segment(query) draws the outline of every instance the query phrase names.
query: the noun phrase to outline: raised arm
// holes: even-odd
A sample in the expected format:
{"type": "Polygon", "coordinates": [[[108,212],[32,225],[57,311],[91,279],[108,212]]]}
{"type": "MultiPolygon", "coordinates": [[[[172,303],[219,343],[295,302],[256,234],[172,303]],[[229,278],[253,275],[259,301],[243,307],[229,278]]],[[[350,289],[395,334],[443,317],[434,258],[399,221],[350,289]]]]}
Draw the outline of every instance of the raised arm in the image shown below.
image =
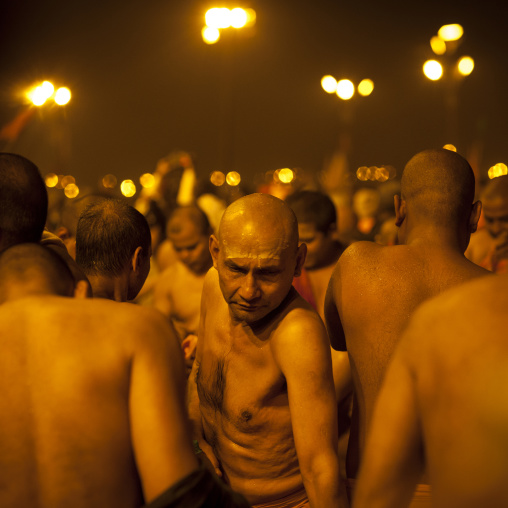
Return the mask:
{"type": "Polygon", "coordinates": [[[285,324],[277,331],[277,335],[272,342],[274,357],[286,379],[294,440],[301,473],[310,504],[313,508],[347,506],[347,502],[344,494],[340,503],[339,478],[339,464],[337,450],[338,433],[337,418],[337,410],[333,382],[330,349],[323,324],[317,315],[306,310],[295,309],[285,319],[285,324]]]}
{"type": "Polygon", "coordinates": [[[400,508],[409,506],[414,489],[424,469],[423,448],[420,424],[418,419],[414,377],[411,371],[410,358],[405,341],[410,337],[406,334],[401,340],[386,374],[376,405],[370,431],[367,438],[365,452],[359,474],[353,504],[354,508],[400,508]]]}

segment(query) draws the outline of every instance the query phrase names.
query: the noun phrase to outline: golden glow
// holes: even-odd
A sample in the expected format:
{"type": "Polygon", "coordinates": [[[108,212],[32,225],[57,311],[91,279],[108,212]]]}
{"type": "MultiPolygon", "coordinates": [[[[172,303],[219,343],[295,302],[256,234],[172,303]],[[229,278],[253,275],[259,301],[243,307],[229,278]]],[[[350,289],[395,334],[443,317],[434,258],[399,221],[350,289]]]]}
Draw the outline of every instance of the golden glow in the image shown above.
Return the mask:
{"type": "Polygon", "coordinates": [[[434,60],[429,60],[424,63],[423,68],[424,73],[427,78],[434,81],[438,80],[442,77],[443,71],[442,65],[438,61],[434,60]]]}
{"type": "Polygon", "coordinates": [[[220,38],[220,30],[216,28],[210,27],[204,27],[201,32],[202,34],[203,41],[208,44],[215,44],[220,38]]]}
{"type": "Polygon", "coordinates": [[[325,75],[321,80],[321,85],[325,92],[329,93],[331,94],[336,92],[337,88],[337,81],[334,77],[330,75],[325,75]]]}
{"type": "Polygon", "coordinates": [[[121,193],[126,197],[131,197],[135,195],[136,191],[136,186],[132,180],[123,180],[120,186],[121,193]]]}
{"type": "Polygon", "coordinates": [[[223,172],[219,171],[214,171],[210,176],[210,182],[214,185],[218,187],[224,184],[226,180],[226,177],[223,172]]]}
{"type": "Polygon", "coordinates": [[[114,175],[110,174],[107,175],[102,178],[102,183],[103,187],[108,188],[114,188],[117,184],[117,179],[114,175]]]}
{"type": "Polygon", "coordinates": [[[57,104],[62,106],[66,104],[70,101],[71,97],[71,93],[69,89],[65,87],[61,87],[56,91],[54,96],[54,100],[57,104]]]}
{"type": "Polygon", "coordinates": [[[230,20],[232,28],[242,28],[247,24],[248,20],[248,14],[244,9],[240,8],[235,8],[230,11],[230,20]]]}
{"type": "Polygon", "coordinates": [[[77,197],[79,193],[79,189],[77,185],[73,183],[69,183],[71,184],[66,185],[64,189],[64,194],[65,192],[66,197],[71,198],[71,199],[77,197]]]}
{"type": "Polygon", "coordinates": [[[231,11],[227,8],[212,8],[207,11],[205,15],[205,21],[207,26],[213,28],[221,29],[222,28],[227,28],[231,26],[231,11]]]}
{"type": "Polygon", "coordinates": [[[374,173],[375,177],[375,181],[376,180],[380,182],[384,182],[388,180],[389,178],[389,171],[384,167],[376,167],[374,173]]]}
{"type": "Polygon", "coordinates": [[[55,187],[58,183],[58,175],[57,175],[53,173],[50,173],[45,176],[45,183],[47,187],[51,188],[55,187]]]}
{"type": "Polygon", "coordinates": [[[344,100],[348,100],[352,98],[354,94],[355,90],[354,84],[350,80],[346,79],[343,79],[339,81],[338,80],[336,93],[338,97],[344,100]]]}
{"type": "Polygon", "coordinates": [[[361,181],[366,181],[369,179],[370,175],[370,170],[368,167],[364,166],[357,168],[356,174],[357,178],[361,181]]]}
{"type": "Polygon", "coordinates": [[[142,187],[145,188],[150,189],[148,188],[153,188],[155,184],[155,178],[153,174],[149,173],[144,173],[146,174],[141,175],[139,180],[142,187]]]}
{"type": "Polygon", "coordinates": [[[458,70],[461,75],[466,76],[470,75],[472,72],[474,68],[474,61],[471,57],[467,56],[463,56],[459,61],[457,65],[458,70]]]}
{"type": "Polygon", "coordinates": [[[61,180],[61,184],[64,188],[70,184],[74,184],[75,183],[75,179],[74,177],[70,175],[65,175],[61,180]]]}
{"type": "Polygon", "coordinates": [[[374,84],[372,80],[368,79],[363,79],[358,86],[358,90],[359,94],[363,96],[367,96],[371,94],[374,88],[374,84]]]}
{"type": "Polygon", "coordinates": [[[438,36],[433,36],[430,41],[430,43],[432,50],[435,54],[440,56],[441,55],[445,54],[446,50],[446,42],[438,36]]]}
{"type": "Polygon", "coordinates": [[[508,173],[508,168],[506,164],[502,163],[497,163],[488,170],[488,175],[490,180],[491,179],[501,176],[507,175],[508,173]]]}
{"type": "Polygon", "coordinates": [[[281,182],[287,184],[292,182],[294,178],[294,172],[289,168],[283,168],[278,171],[278,177],[280,181],[281,182]]]}
{"type": "Polygon", "coordinates": [[[54,86],[51,82],[47,81],[44,81],[41,86],[41,88],[46,97],[46,99],[48,99],[53,95],[54,91],[54,86]]]}
{"type": "Polygon", "coordinates": [[[446,144],[442,147],[450,151],[457,152],[457,148],[452,144],[446,144]]]}
{"type": "Polygon", "coordinates": [[[247,8],[249,9],[245,9],[245,11],[247,15],[247,19],[246,26],[253,26],[256,22],[256,12],[251,8],[247,8]]]}
{"type": "Polygon", "coordinates": [[[438,32],[438,36],[444,41],[454,41],[458,40],[462,37],[463,33],[463,27],[459,24],[449,24],[441,27],[438,32]]]}
{"type": "Polygon", "coordinates": [[[37,86],[27,94],[29,98],[35,106],[42,106],[46,101],[48,97],[47,96],[42,86],[37,86]]]}
{"type": "Polygon", "coordinates": [[[241,177],[239,173],[235,171],[230,171],[226,176],[226,181],[228,185],[233,186],[238,186],[241,181],[241,177]]]}

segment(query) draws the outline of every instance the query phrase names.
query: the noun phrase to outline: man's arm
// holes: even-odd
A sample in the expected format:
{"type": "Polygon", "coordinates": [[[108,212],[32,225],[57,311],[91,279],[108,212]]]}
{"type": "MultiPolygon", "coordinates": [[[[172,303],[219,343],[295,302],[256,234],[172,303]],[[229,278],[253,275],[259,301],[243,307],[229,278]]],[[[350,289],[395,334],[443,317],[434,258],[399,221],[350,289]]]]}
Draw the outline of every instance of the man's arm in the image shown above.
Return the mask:
{"type": "Polygon", "coordinates": [[[286,379],[293,434],[301,473],[310,504],[313,508],[347,506],[347,502],[344,494],[340,505],[339,477],[337,409],[333,383],[330,349],[323,324],[317,314],[301,309],[295,309],[285,318],[286,324],[277,331],[277,335],[272,342],[274,358],[286,379]]]}
{"type": "Polygon", "coordinates": [[[184,389],[185,385],[181,353],[176,335],[173,329],[159,313],[147,308],[135,308],[140,310],[135,331],[136,336],[131,368],[131,378],[129,398],[129,410],[133,448],[145,498],[149,502],[165,491],[168,487],[198,468],[198,462],[192,448],[190,424],[186,414],[184,389]]]}
{"type": "Polygon", "coordinates": [[[341,294],[340,265],[340,258],[331,277],[327,290],[324,309],[326,325],[331,346],[337,351],[347,351],[345,336],[338,310],[338,300],[341,294]]]}
{"type": "Polygon", "coordinates": [[[353,506],[357,508],[400,508],[408,506],[416,484],[424,470],[423,445],[420,424],[417,411],[416,390],[414,379],[410,366],[410,358],[405,341],[410,338],[407,333],[401,340],[386,374],[376,405],[356,488],[353,506]]]}

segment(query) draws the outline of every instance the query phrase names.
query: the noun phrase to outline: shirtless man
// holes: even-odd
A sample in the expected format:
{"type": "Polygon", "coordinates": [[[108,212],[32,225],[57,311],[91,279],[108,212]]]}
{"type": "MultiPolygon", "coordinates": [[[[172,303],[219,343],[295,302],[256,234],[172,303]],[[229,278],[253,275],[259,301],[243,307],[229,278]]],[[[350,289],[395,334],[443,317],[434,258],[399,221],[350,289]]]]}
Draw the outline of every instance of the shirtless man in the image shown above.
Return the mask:
{"type": "MultiPolygon", "coordinates": [[[[405,167],[401,183],[401,196],[395,196],[395,210],[399,231],[398,238],[400,245],[382,246],[372,242],[357,242],[348,247],[339,260],[333,274],[327,294],[326,311],[327,324],[332,345],[335,349],[348,351],[352,372],[354,391],[353,412],[347,459],[347,475],[350,480],[356,478],[375,401],[389,360],[396,344],[411,314],[421,302],[452,286],[489,273],[465,258],[463,254],[480,215],[481,202],[474,203],[474,175],[467,161],[455,152],[441,149],[424,151],[414,156],[405,167]]],[[[428,487],[422,487],[422,496],[426,498],[428,487]]]]}
{"type": "Polygon", "coordinates": [[[90,282],[94,297],[123,302],[134,299],[140,290],[150,270],[151,238],[149,226],[143,215],[123,201],[114,199],[102,199],[89,205],[81,214],[78,223],[76,237],[76,262],[84,271],[90,282]]]}
{"type": "Polygon", "coordinates": [[[233,202],[224,212],[217,236],[211,235],[210,246],[214,267],[209,271],[204,283],[197,355],[189,381],[190,412],[199,444],[219,473],[235,490],[243,494],[252,505],[257,507],[286,506],[339,507],[339,470],[337,454],[337,423],[329,344],[321,319],[292,287],[292,279],[302,268],[305,259],[306,245],[299,246],[296,217],[284,202],[268,194],[251,194],[233,202]]]}
{"type": "Polygon", "coordinates": [[[202,506],[236,506],[245,508],[247,504],[225,489],[199,464],[193,451],[185,409],[183,367],[178,355],[178,342],[171,328],[159,313],[151,309],[96,300],[67,298],[73,287],[72,275],[60,258],[38,244],[21,244],[4,251],[0,257],[0,347],[0,429],[0,474],[2,478],[0,506],[8,508],[22,506],[44,508],[101,506],[111,508],[141,507],[145,503],[154,502],[153,506],[195,507],[202,506]]]}
{"type": "Polygon", "coordinates": [[[195,349],[199,320],[202,289],[206,274],[212,265],[212,261],[208,245],[212,231],[206,215],[196,206],[178,207],[172,214],[168,222],[167,230],[168,238],[172,245],[178,259],[161,274],[155,286],[154,295],[154,306],[171,320],[180,338],[189,367],[191,367],[195,349]]]}
{"type": "Polygon", "coordinates": [[[377,402],[360,472],[354,508],[391,508],[406,507],[419,476],[426,466],[432,487],[433,506],[447,508],[508,507],[508,484],[505,479],[508,468],[508,396],[505,388],[508,384],[508,275],[478,279],[424,303],[414,315],[396,350],[377,402]]]}

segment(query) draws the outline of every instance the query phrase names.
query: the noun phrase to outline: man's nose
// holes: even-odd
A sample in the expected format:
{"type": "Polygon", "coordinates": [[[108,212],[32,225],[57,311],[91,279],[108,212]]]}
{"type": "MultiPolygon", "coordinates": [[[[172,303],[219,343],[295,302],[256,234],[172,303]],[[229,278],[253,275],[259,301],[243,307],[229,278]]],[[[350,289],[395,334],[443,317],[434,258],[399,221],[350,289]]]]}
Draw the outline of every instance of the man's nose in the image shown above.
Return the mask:
{"type": "Polygon", "coordinates": [[[249,301],[254,299],[258,297],[260,293],[259,287],[256,278],[252,274],[248,273],[245,277],[242,284],[241,289],[240,295],[244,300],[249,301]]]}
{"type": "Polygon", "coordinates": [[[496,237],[502,232],[503,228],[501,221],[495,220],[489,225],[489,229],[493,237],[496,237]]]}

